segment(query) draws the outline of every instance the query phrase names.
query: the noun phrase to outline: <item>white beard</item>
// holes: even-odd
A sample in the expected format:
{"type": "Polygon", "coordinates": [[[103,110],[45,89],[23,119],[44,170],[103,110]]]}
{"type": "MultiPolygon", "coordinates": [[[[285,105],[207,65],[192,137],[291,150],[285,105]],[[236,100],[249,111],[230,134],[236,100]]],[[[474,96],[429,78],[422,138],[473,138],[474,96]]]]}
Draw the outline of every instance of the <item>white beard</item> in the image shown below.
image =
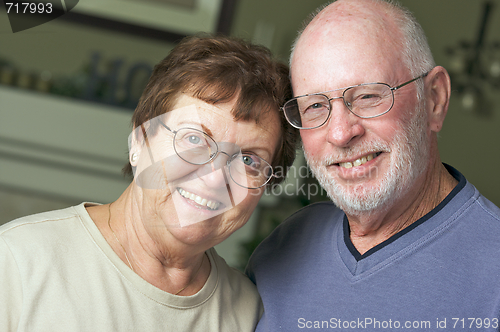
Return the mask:
{"type": "MultiPolygon", "coordinates": [[[[391,147],[383,142],[367,142],[355,147],[343,149],[337,156],[331,156],[321,161],[314,160],[305,152],[306,160],[313,173],[332,201],[347,214],[358,215],[388,209],[396,199],[408,193],[415,181],[425,170],[429,154],[429,145],[426,138],[427,116],[425,109],[425,102],[416,107],[414,114],[407,125],[402,123],[391,147]],[[391,152],[392,158],[389,169],[384,178],[375,186],[366,186],[362,181],[356,184],[340,184],[329,174],[326,166],[332,164],[334,160],[344,160],[349,158],[345,156],[363,155],[366,151],[378,151],[391,152]]],[[[377,174],[379,169],[374,169],[377,174]]]]}

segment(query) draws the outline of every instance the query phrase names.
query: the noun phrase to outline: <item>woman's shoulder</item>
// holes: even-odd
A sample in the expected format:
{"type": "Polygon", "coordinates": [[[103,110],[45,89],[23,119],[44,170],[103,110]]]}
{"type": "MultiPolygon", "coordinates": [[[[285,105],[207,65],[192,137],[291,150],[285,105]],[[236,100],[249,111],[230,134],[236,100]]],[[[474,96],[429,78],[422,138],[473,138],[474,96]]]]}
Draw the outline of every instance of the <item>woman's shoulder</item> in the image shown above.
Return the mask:
{"type": "Polygon", "coordinates": [[[213,258],[217,271],[219,275],[219,285],[222,287],[230,287],[233,291],[253,294],[258,296],[257,290],[255,286],[248,278],[244,273],[237,269],[228,265],[224,259],[219,255],[214,248],[209,249],[209,253],[213,258]]]}
{"type": "Polygon", "coordinates": [[[218,296],[221,306],[235,313],[234,317],[239,317],[243,326],[255,326],[263,311],[262,301],[256,287],[244,273],[239,270],[228,265],[224,259],[216,253],[215,248],[209,249],[209,255],[212,255],[218,274],[218,296]]]}
{"type": "Polygon", "coordinates": [[[73,206],[62,209],[43,212],[19,218],[4,224],[0,226],[0,237],[8,237],[18,235],[27,235],[36,232],[40,238],[45,230],[48,231],[53,232],[53,230],[58,228],[62,225],[68,225],[68,221],[72,219],[76,221],[80,219],[80,215],[85,209],[85,203],[82,203],[76,206],[73,206]]]}

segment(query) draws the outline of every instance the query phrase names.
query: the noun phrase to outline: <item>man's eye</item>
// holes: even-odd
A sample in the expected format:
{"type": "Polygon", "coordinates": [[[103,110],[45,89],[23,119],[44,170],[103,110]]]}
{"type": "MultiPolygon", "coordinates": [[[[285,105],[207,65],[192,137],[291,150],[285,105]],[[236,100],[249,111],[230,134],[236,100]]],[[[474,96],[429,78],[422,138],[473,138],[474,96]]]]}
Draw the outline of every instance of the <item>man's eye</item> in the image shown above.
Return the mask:
{"type": "Polygon", "coordinates": [[[355,95],[351,103],[352,106],[357,109],[364,109],[371,108],[379,106],[383,99],[382,95],[381,95],[377,93],[365,93],[363,94],[355,95]]]}
{"type": "Polygon", "coordinates": [[[363,94],[365,95],[361,95],[357,98],[360,99],[376,99],[380,98],[380,95],[376,94],[363,94]]]}
{"type": "Polygon", "coordinates": [[[306,108],[303,113],[312,112],[316,112],[326,110],[328,110],[328,106],[323,103],[313,103],[306,108]]]}

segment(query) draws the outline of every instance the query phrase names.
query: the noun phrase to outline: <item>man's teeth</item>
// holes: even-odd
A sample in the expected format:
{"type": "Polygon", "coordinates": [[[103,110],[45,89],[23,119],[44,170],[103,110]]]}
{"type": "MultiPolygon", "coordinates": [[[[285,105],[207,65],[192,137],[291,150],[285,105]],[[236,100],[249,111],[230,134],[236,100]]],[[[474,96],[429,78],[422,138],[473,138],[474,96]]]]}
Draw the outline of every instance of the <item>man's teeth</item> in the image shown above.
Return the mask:
{"type": "Polygon", "coordinates": [[[178,188],[178,193],[179,191],[180,195],[187,199],[189,199],[193,201],[202,206],[207,206],[209,209],[214,210],[218,209],[221,203],[219,202],[211,201],[194,194],[186,191],[181,188],[178,188]]]}
{"type": "Polygon", "coordinates": [[[367,162],[371,160],[377,156],[377,154],[373,153],[375,154],[370,154],[362,157],[352,162],[347,162],[339,163],[340,168],[341,167],[348,168],[356,167],[366,163],[367,162]]]}

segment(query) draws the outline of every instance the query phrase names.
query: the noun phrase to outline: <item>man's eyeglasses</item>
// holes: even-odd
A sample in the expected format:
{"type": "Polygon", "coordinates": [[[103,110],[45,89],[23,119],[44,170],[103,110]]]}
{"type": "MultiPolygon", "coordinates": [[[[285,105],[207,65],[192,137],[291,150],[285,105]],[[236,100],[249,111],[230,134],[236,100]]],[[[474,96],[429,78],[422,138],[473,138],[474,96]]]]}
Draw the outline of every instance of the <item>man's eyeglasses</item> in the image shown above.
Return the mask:
{"type": "Polygon", "coordinates": [[[173,145],[175,152],[180,158],[188,163],[195,165],[203,165],[215,160],[220,152],[228,156],[227,163],[230,177],[239,186],[250,189],[257,189],[267,184],[274,175],[272,166],[266,161],[255,154],[238,152],[231,155],[221,150],[215,140],[203,131],[192,128],[181,128],[177,130],[173,130],[163,123],[159,121],[162,126],[174,134],[173,145]]]}
{"type": "Polygon", "coordinates": [[[367,83],[324,92],[320,93],[308,94],[296,97],[286,102],[282,108],[286,118],[293,127],[300,129],[312,129],[320,127],[328,121],[331,113],[331,100],[342,98],[346,107],[355,115],[361,118],[372,118],[380,116],[388,112],[392,109],[394,102],[394,91],[415,81],[428,75],[428,72],[395,87],[392,87],[385,83],[367,83]],[[324,94],[343,90],[342,96],[330,98],[324,94]]]}

